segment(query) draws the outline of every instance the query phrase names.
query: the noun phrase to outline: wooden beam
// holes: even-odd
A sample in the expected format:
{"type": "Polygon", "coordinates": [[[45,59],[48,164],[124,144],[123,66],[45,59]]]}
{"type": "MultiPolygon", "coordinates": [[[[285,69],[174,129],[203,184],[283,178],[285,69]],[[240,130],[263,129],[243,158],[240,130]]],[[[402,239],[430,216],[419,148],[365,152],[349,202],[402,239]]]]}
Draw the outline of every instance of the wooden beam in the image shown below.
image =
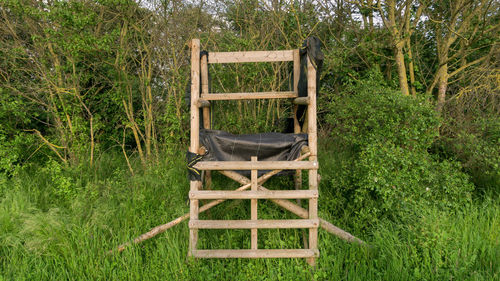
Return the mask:
{"type": "Polygon", "coordinates": [[[293,100],[293,102],[294,104],[299,105],[309,105],[309,98],[307,97],[298,97],[293,100]]]}
{"type": "Polygon", "coordinates": [[[189,228],[198,229],[281,229],[304,228],[319,228],[319,219],[312,220],[308,219],[277,220],[193,220],[191,219],[189,223],[189,228]]]}
{"type": "Polygon", "coordinates": [[[271,91],[269,92],[251,92],[229,93],[220,93],[202,94],[200,98],[207,100],[241,100],[264,99],[288,98],[294,98],[298,96],[292,91],[271,91]]]}
{"type": "Polygon", "coordinates": [[[218,250],[198,250],[193,253],[193,256],[197,258],[298,258],[319,257],[319,251],[317,251],[306,249],[262,249],[258,250],[236,249],[228,250],[230,249],[220,249],[218,250]]]}
{"type": "Polygon", "coordinates": [[[255,199],[298,199],[303,198],[307,199],[312,198],[318,198],[318,190],[287,190],[249,191],[223,190],[212,190],[208,191],[204,190],[202,191],[197,191],[189,192],[189,198],[192,199],[255,199]]]}
{"type": "Polygon", "coordinates": [[[296,50],[293,50],[293,86],[294,92],[296,92],[298,96],[298,84],[300,75],[300,54],[298,49],[294,49],[296,50]]]}
{"type": "MultiPolygon", "coordinates": [[[[309,56],[307,56],[307,71],[308,95],[309,103],[307,108],[308,136],[308,143],[311,154],[308,160],[317,161],[317,124],[316,92],[316,71],[309,56]]],[[[309,190],[318,190],[318,170],[309,170],[309,190]]],[[[309,201],[309,219],[317,219],[318,217],[317,207],[318,203],[318,198],[311,198],[309,201]]],[[[309,228],[309,248],[313,250],[317,249],[317,244],[318,228],[309,228]]],[[[309,258],[308,262],[311,266],[315,266],[315,258],[309,258]]]]}
{"type": "MultiPolygon", "coordinates": [[[[201,94],[209,94],[208,75],[208,61],[207,56],[208,55],[204,54],[201,59],[200,72],[201,70],[201,94]]],[[[211,129],[210,102],[202,99],[198,99],[198,107],[202,107],[203,117],[203,129],[211,129]]],[[[211,173],[210,171],[206,171],[203,178],[205,187],[207,189],[211,189],[211,185],[212,181],[211,173]]]]}
{"type": "MultiPolygon", "coordinates": [[[[258,222],[258,199],[253,198],[252,200],[251,198],[251,218],[252,222],[258,222]]],[[[258,170],[251,170],[251,191],[256,192],[258,192],[258,170]]],[[[256,228],[252,228],[251,231],[251,249],[256,250],[258,247],[258,229],[256,228]]],[[[257,157],[252,155],[251,160],[251,161],[255,163],[257,162],[257,157]]]]}
{"type": "MultiPolygon", "coordinates": [[[[190,111],[191,117],[190,130],[190,152],[197,153],[199,149],[199,124],[200,118],[197,103],[200,93],[199,85],[200,81],[200,61],[199,57],[200,49],[200,39],[192,39],[190,44],[191,48],[191,100],[190,111]]],[[[190,229],[189,242],[189,248],[188,255],[192,255],[193,251],[197,249],[198,233],[196,229],[190,229]]],[[[196,220],[198,219],[199,209],[199,200],[190,200],[190,218],[196,220]]],[[[190,181],[190,191],[197,191],[201,185],[201,181],[190,181]]]]}
{"type": "Polygon", "coordinates": [[[258,62],[270,62],[289,61],[293,61],[293,50],[280,50],[276,51],[252,51],[230,52],[210,52],[209,55],[208,63],[214,64],[215,63],[235,63],[258,62]]]}
{"type": "Polygon", "coordinates": [[[319,166],[317,161],[260,161],[256,162],[246,161],[200,161],[194,165],[194,168],[201,170],[274,170],[278,169],[285,170],[307,170],[312,169],[317,170],[319,166]]]}

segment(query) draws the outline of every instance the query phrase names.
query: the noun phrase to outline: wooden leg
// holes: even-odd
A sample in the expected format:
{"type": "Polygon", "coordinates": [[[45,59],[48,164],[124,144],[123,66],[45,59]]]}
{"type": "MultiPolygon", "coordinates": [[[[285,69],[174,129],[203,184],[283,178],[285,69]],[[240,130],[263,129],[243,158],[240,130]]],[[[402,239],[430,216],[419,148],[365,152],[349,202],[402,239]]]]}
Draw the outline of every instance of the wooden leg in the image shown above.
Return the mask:
{"type": "MultiPolygon", "coordinates": [[[[198,235],[198,230],[196,229],[190,229],[190,233],[189,248],[188,255],[191,256],[193,252],[197,249],[198,235]]],[[[199,200],[190,200],[190,218],[193,220],[198,220],[199,214],[199,200]]],[[[190,181],[190,190],[192,191],[196,191],[200,189],[201,183],[200,181],[190,181]]]]}
{"type": "MultiPolygon", "coordinates": [[[[251,228],[251,249],[257,250],[258,246],[258,230],[257,228],[253,228],[252,230],[251,228]]],[[[257,191],[258,189],[258,170],[251,170],[251,190],[253,191],[257,191]]],[[[258,218],[258,212],[257,214],[258,206],[258,200],[256,199],[251,199],[251,220],[257,220],[258,218]]],[[[251,160],[252,161],[257,161],[257,157],[253,156],[252,155],[251,160]]]]}

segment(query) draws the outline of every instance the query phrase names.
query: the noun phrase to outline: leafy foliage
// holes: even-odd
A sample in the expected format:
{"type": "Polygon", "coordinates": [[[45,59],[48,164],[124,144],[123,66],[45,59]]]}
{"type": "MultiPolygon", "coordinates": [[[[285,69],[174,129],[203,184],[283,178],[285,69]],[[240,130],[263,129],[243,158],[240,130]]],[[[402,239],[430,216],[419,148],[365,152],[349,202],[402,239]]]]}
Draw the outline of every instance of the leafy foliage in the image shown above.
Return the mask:
{"type": "Polygon", "coordinates": [[[334,96],[330,106],[328,107],[330,114],[327,115],[327,121],[332,127],[331,134],[346,144],[353,145],[356,150],[373,143],[381,143],[390,144],[410,150],[420,151],[428,149],[438,134],[438,128],[440,121],[438,115],[433,109],[431,104],[424,98],[417,98],[402,96],[399,91],[386,86],[383,77],[380,72],[375,69],[362,81],[348,85],[341,95],[334,96]]]}
{"type": "Polygon", "coordinates": [[[438,134],[438,128],[441,121],[434,109],[425,99],[403,96],[399,92],[384,85],[379,74],[376,70],[366,80],[348,86],[346,92],[332,101],[327,119],[332,127],[332,136],[343,149],[351,149],[355,152],[351,159],[346,159],[350,164],[345,165],[346,169],[340,171],[339,179],[332,177],[331,184],[345,199],[346,208],[352,208],[357,215],[358,223],[365,226],[381,219],[400,221],[408,220],[418,214],[423,205],[437,204],[443,208],[453,208],[470,202],[473,186],[469,181],[469,177],[462,172],[460,164],[452,161],[441,161],[428,152],[438,134]]]}

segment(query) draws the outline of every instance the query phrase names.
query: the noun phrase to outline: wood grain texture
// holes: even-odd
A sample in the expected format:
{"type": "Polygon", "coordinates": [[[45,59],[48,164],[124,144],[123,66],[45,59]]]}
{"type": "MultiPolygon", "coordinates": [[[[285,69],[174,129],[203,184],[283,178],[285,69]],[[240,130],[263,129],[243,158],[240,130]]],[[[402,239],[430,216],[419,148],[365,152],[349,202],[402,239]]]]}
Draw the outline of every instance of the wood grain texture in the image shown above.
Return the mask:
{"type": "Polygon", "coordinates": [[[231,250],[227,249],[221,249],[219,250],[198,250],[193,253],[193,256],[197,258],[298,258],[319,257],[319,251],[316,251],[308,249],[272,249],[274,250],[266,249],[255,250],[235,249],[231,250]]]}
{"type": "Polygon", "coordinates": [[[289,61],[293,61],[293,50],[280,50],[276,51],[252,51],[230,52],[210,52],[209,55],[208,63],[212,64],[219,63],[236,63],[259,62],[270,62],[289,61]]]}
{"type": "Polygon", "coordinates": [[[304,219],[282,220],[195,220],[191,219],[189,223],[189,227],[193,229],[281,229],[304,228],[319,228],[319,220],[304,219]]]}
{"type": "MultiPolygon", "coordinates": [[[[258,200],[256,199],[251,199],[251,218],[252,222],[258,222],[258,200]]],[[[251,170],[251,191],[256,192],[258,191],[258,170],[251,170]]],[[[253,227],[252,226],[251,233],[251,249],[257,250],[258,246],[258,229],[253,227]]],[[[254,163],[258,162],[257,161],[257,157],[252,155],[251,160],[254,163]]]]}
{"type": "Polygon", "coordinates": [[[292,91],[270,91],[268,92],[249,92],[227,93],[219,93],[201,94],[201,98],[205,100],[242,100],[265,99],[289,98],[297,98],[297,94],[292,91]]]}
{"type": "Polygon", "coordinates": [[[194,165],[195,168],[201,170],[274,170],[278,169],[283,170],[302,170],[315,169],[317,170],[319,166],[317,161],[260,161],[256,162],[246,161],[200,161],[194,165]]]}
{"type": "MultiPolygon", "coordinates": [[[[190,116],[191,117],[190,124],[190,152],[197,153],[199,149],[199,120],[200,122],[199,112],[197,104],[200,93],[199,85],[200,83],[200,61],[199,57],[200,49],[200,43],[199,39],[193,39],[190,44],[191,48],[191,93],[190,116]]],[[[188,255],[192,255],[193,251],[197,249],[198,233],[197,229],[190,229],[189,240],[189,248],[188,255]]],[[[198,219],[199,207],[199,200],[190,200],[190,218],[196,220],[198,219]]],[[[201,185],[201,181],[190,181],[190,191],[197,191],[201,185]]]]}
{"type": "Polygon", "coordinates": [[[271,190],[265,191],[261,190],[257,191],[214,190],[206,191],[195,191],[189,193],[189,198],[192,199],[259,199],[301,199],[318,198],[318,190],[298,190],[271,190]]]}

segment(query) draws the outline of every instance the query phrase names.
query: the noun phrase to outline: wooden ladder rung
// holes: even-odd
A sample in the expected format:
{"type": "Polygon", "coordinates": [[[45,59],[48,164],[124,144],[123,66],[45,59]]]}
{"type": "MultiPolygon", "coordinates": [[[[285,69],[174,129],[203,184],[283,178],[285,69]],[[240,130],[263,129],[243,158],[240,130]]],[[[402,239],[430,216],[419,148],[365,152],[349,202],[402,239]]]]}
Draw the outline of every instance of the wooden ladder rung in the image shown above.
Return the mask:
{"type": "Polygon", "coordinates": [[[300,258],[319,257],[319,251],[316,249],[259,249],[255,250],[239,249],[221,249],[217,250],[197,250],[193,251],[193,256],[197,258],[300,258]]]}
{"type": "Polygon", "coordinates": [[[241,100],[262,99],[266,99],[289,98],[294,98],[299,97],[297,93],[293,91],[272,91],[268,92],[250,92],[228,93],[217,93],[201,94],[201,99],[206,101],[215,100],[241,100]]]}
{"type": "Polygon", "coordinates": [[[208,63],[212,64],[217,63],[237,63],[256,62],[260,62],[293,61],[293,50],[276,50],[274,51],[251,51],[229,52],[209,52],[208,59],[208,63]]]}
{"type": "Polygon", "coordinates": [[[253,229],[251,228],[260,229],[270,229],[274,228],[277,229],[300,228],[319,228],[319,219],[294,219],[292,220],[189,220],[189,228],[194,229],[253,229]]]}
{"type": "Polygon", "coordinates": [[[254,162],[250,161],[200,161],[194,165],[194,168],[201,170],[317,170],[319,166],[317,161],[258,161],[254,162]]]}
{"type": "Polygon", "coordinates": [[[205,190],[203,191],[193,191],[189,193],[189,198],[192,199],[299,199],[318,198],[318,190],[290,190],[250,191],[217,190],[205,190]]]}

